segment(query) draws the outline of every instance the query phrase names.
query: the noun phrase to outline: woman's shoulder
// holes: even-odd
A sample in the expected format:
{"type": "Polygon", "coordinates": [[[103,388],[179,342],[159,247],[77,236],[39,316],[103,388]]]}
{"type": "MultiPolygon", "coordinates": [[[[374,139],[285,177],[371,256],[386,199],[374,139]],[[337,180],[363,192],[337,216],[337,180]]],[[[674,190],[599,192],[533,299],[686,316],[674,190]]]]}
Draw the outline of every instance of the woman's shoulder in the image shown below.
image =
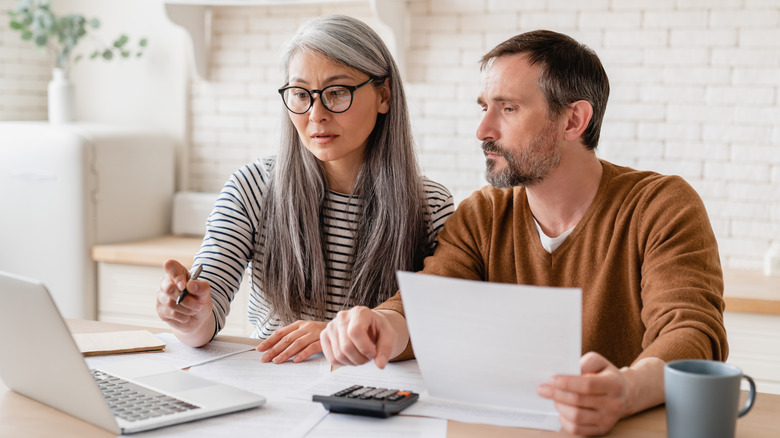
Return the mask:
{"type": "Polygon", "coordinates": [[[423,176],[422,179],[424,197],[427,205],[434,211],[439,211],[445,209],[451,209],[454,204],[454,199],[449,189],[442,184],[423,176]]]}
{"type": "Polygon", "coordinates": [[[253,162],[243,166],[234,172],[231,177],[231,180],[238,182],[243,186],[266,187],[271,178],[273,167],[274,167],[276,158],[274,155],[260,158],[253,162]]]}

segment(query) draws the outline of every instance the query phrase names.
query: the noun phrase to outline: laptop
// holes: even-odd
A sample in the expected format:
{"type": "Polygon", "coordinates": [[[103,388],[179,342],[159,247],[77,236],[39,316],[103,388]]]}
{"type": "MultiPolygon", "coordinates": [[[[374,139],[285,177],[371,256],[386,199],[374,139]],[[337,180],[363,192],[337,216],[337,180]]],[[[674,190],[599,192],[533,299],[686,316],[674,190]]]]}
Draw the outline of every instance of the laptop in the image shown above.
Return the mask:
{"type": "Polygon", "coordinates": [[[129,434],[261,406],[266,402],[265,397],[231,386],[192,375],[185,371],[152,361],[133,358],[93,370],[88,368],[50,294],[42,283],[11,274],[0,272],[0,352],[0,377],[7,387],[14,391],[116,434],[129,434]],[[128,410],[126,398],[141,397],[147,413],[141,414],[128,410]],[[105,397],[98,383],[107,388],[105,397]]]}

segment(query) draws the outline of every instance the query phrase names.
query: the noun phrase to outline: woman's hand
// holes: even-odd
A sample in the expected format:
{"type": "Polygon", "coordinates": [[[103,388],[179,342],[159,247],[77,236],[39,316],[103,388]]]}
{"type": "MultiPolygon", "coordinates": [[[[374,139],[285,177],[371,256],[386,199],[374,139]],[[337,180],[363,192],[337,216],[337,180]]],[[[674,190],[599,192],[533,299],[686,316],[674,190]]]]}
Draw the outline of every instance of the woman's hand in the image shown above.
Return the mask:
{"type": "Polygon", "coordinates": [[[156,310],[160,319],[172,327],[177,337],[188,345],[200,347],[209,341],[214,332],[214,319],[212,313],[212,302],[209,283],[203,280],[195,280],[189,281],[189,272],[185,267],[175,260],[167,260],[164,265],[165,274],[162,279],[156,300],[156,310]],[[175,303],[181,291],[186,287],[189,293],[179,304],[175,303]]]}
{"type": "Polygon", "coordinates": [[[322,352],[320,341],[320,334],[326,326],[326,322],[299,320],[278,330],[267,339],[258,345],[256,349],[261,352],[268,351],[261,358],[261,362],[267,362],[282,363],[293,357],[293,361],[297,363],[302,361],[317,353],[322,352]]]}

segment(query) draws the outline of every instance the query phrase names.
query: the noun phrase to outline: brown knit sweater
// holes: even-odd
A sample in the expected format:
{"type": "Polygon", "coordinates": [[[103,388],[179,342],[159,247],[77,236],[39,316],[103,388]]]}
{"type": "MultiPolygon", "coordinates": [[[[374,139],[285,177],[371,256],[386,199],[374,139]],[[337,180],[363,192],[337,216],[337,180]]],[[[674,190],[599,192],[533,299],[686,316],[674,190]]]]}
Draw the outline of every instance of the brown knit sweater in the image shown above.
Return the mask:
{"type": "MultiPolygon", "coordinates": [[[[525,188],[499,189],[488,186],[476,192],[460,204],[439,235],[436,253],[425,260],[424,273],[452,277],[505,283],[582,288],[582,352],[599,352],[619,368],[645,357],[657,357],[666,361],[684,358],[726,359],[728,352],[726,333],[723,323],[723,281],[716,241],[704,206],[699,196],[682,178],[635,170],[602,161],[603,175],[596,196],[582,219],[557,250],[550,254],[542,247],[528,203],[525,188]]],[[[399,293],[378,307],[404,313],[399,293]]],[[[414,357],[410,347],[396,359],[414,357]]],[[[482,327],[486,336],[505,335],[491,333],[491,327],[482,327]]]]}

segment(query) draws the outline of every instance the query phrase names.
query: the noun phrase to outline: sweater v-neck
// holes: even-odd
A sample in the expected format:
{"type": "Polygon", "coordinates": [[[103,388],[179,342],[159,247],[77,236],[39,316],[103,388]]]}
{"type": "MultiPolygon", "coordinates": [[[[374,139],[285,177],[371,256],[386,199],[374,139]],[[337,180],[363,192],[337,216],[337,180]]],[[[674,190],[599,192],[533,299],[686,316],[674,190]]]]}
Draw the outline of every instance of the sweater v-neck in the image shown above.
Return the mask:
{"type": "MultiPolygon", "coordinates": [[[[550,253],[543,246],[536,228],[528,200],[526,187],[515,188],[515,205],[523,207],[515,210],[515,220],[523,220],[524,227],[515,227],[516,230],[524,230],[525,236],[515,236],[515,243],[524,242],[528,245],[533,245],[533,254],[536,259],[548,266],[554,266],[576,242],[583,230],[601,208],[605,198],[605,194],[614,174],[614,169],[610,163],[600,160],[603,171],[597,192],[593,200],[580,221],[575,226],[573,230],[557,249],[550,253]]],[[[517,258],[520,253],[515,253],[517,258]]]]}

